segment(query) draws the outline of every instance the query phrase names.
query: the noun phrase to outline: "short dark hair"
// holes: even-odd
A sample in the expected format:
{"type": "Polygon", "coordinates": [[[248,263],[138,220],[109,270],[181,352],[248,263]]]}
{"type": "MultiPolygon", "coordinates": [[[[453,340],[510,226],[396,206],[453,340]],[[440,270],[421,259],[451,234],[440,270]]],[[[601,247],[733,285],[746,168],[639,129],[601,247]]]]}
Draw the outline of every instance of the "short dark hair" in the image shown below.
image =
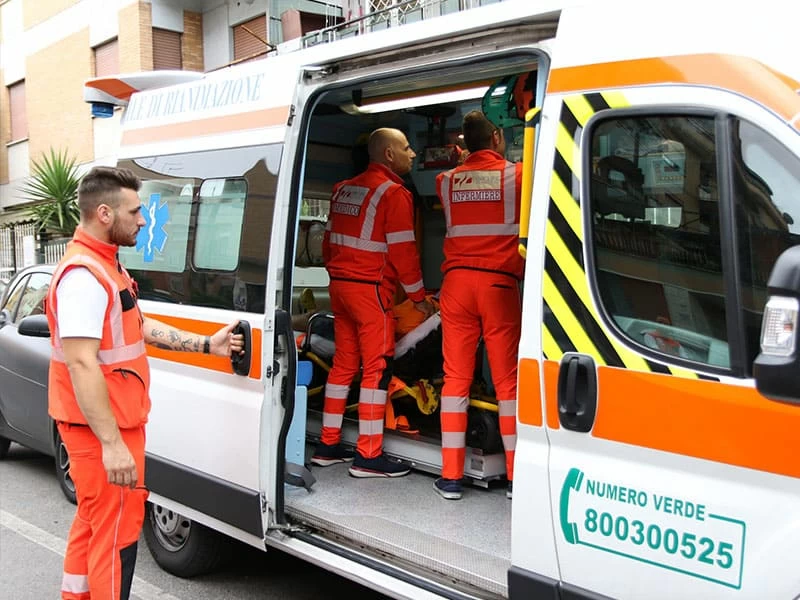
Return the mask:
{"type": "Polygon", "coordinates": [[[491,123],[481,111],[477,110],[473,110],[465,115],[462,122],[462,129],[464,137],[464,141],[468,151],[473,152],[480,150],[491,148],[492,136],[497,129],[495,125],[491,123]]]}
{"type": "Polygon", "coordinates": [[[131,169],[102,166],[92,168],[82,179],[78,189],[78,204],[82,218],[90,218],[99,205],[105,204],[115,209],[120,205],[120,189],[130,189],[138,192],[141,186],[141,180],[131,169]]]}

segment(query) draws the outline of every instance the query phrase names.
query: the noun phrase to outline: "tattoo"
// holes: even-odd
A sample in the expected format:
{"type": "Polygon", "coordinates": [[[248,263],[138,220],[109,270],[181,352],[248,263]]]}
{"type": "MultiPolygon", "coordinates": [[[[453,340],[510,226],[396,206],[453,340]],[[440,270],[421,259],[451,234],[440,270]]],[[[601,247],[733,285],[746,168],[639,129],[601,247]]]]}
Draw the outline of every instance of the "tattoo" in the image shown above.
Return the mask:
{"type": "Polygon", "coordinates": [[[160,342],[154,342],[150,344],[158,348],[166,350],[172,350],[172,349],[168,344],[160,342]]]}
{"type": "Polygon", "coordinates": [[[179,333],[175,330],[170,330],[169,333],[169,337],[170,341],[173,345],[174,346],[180,341],[180,337],[179,333]]]}
{"type": "Polygon", "coordinates": [[[196,339],[188,338],[181,341],[181,350],[190,352],[195,351],[197,351],[192,348],[192,343],[194,342],[196,348],[196,339]]]}
{"type": "Polygon", "coordinates": [[[164,337],[164,332],[161,330],[157,329],[153,329],[151,333],[152,337],[158,338],[160,337],[164,337]]]}

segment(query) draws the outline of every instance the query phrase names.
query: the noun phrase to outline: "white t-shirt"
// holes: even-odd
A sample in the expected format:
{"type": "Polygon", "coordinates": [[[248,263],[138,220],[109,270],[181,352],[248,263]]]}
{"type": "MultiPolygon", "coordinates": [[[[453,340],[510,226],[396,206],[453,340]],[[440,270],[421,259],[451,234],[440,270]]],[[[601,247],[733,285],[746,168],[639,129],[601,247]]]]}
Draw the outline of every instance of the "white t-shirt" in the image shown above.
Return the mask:
{"type": "Polygon", "coordinates": [[[61,278],[56,291],[58,311],[58,330],[61,338],[71,338],[76,337],[102,339],[104,317],[108,302],[108,296],[105,289],[87,268],[77,267],[71,269],[61,278]]]}

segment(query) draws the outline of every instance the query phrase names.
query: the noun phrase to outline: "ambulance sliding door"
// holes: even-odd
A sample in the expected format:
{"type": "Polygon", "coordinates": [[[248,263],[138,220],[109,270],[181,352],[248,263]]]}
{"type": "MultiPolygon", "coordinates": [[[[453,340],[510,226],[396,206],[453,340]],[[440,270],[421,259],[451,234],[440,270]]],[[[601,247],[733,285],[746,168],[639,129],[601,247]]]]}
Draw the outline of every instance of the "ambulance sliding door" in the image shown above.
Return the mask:
{"type": "Polygon", "coordinates": [[[800,576],[793,566],[800,546],[799,463],[792,451],[800,425],[800,409],[765,399],[755,391],[751,374],[758,347],[767,276],[781,251],[800,242],[800,141],[795,130],[762,107],[730,92],[675,86],[559,95],[560,119],[553,158],[545,242],[542,322],[545,423],[550,443],[550,489],[561,580],[583,598],[583,589],[620,599],[729,598],[793,598],[800,589],[800,576]]]}

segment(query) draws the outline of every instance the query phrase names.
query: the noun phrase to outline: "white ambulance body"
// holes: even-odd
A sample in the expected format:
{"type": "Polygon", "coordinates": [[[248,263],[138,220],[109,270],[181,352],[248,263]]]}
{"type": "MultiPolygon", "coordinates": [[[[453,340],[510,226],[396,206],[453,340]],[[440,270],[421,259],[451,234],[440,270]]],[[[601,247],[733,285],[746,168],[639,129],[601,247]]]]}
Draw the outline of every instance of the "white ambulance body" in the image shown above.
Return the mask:
{"type": "MultiPolygon", "coordinates": [[[[770,271],[779,255],[800,240],[800,77],[799,6],[767,3],[507,1],[449,16],[357,36],[211,72],[178,85],[130,93],[147,79],[122,76],[88,83],[87,99],[116,103],[127,96],[118,163],[140,174],[146,226],[122,259],[139,283],[144,313],[184,328],[211,331],[237,317],[248,327],[248,363],[233,367],[223,359],[150,349],[153,379],[146,482],[152,494],[145,535],[159,565],[183,576],[215,566],[224,534],[260,548],[279,548],[397,598],[795,599],[800,593],[800,461],[794,453],[800,436],[800,408],[759,395],[753,376],[770,271]],[[504,121],[510,159],[526,160],[527,252],[519,365],[518,430],[513,501],[505,496],[503,456],[492,443],[490,400],[476,398],[466,470],[470,485],[460,502],[443,501],[431,487],[440,464],[436,413],[413,432],[386,430],[385,451],[415,463],[413,474],[400,480],[359,480],[347,477],[346,467],[313,468],[314,486],[303,487],[306,443],[313,444],[321,423],[319,381],[304,381],[305,357],[297,352],[290,318],[306,308],[300,292],[312,289],[319,309],[327,308],[327,278],[318,249],[331,187],[352,174],[363,137],[377,127],[400,127],[419,155],[411,178],[419,204],[423,270],[427,288],[439,289],[444,219],[435,199],[434,176],[449,167],[463,114],[480,107],[504,121]],[[536,130],[522,122],[528,108],[541,108],[536,130]]],[[[354,444],[358,423],[349,412],[343,439],[354,444]]],[[[793,337],[790,301],[778,329],[793,337]]]]}

